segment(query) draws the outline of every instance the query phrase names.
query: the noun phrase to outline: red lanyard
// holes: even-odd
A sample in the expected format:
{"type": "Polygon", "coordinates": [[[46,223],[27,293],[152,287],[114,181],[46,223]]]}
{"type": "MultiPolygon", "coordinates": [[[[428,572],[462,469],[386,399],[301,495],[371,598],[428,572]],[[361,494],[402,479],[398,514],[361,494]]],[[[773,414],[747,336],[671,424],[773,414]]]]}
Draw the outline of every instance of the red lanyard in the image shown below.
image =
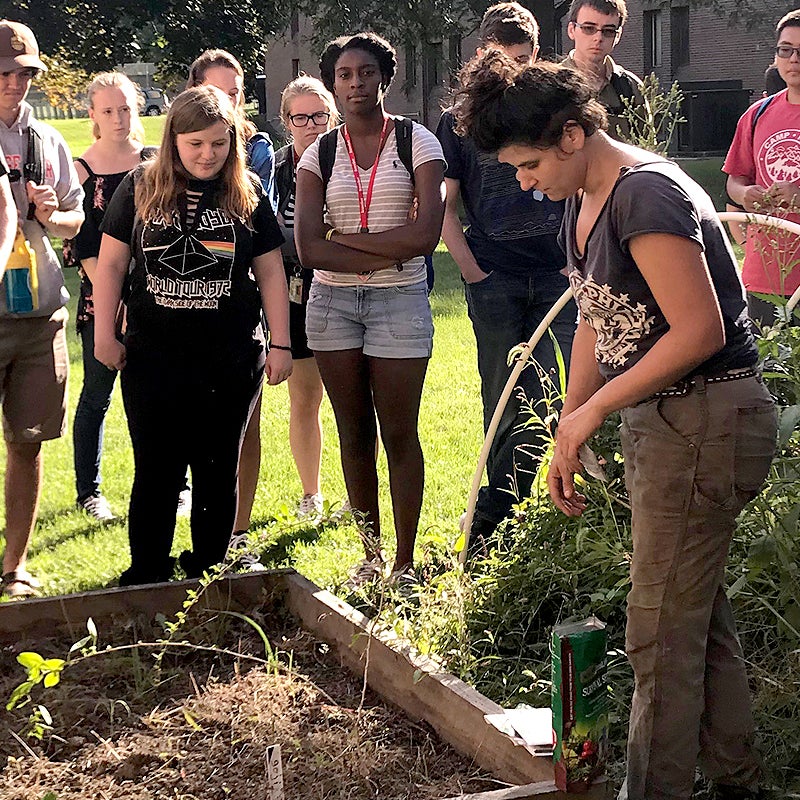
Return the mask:
{"type": "Polygon", "coordinates": [[[374,163],[371,172],[366,197],[364,193],[359,170],[351,140],[346,124],[343,128],[343,133],[357,189],[361,224],[360,233],[368,233],[368,214],[373,192],[375,178],[380,157],[387,135],[389,117],[385,115],[380,140],[374,163]]]}

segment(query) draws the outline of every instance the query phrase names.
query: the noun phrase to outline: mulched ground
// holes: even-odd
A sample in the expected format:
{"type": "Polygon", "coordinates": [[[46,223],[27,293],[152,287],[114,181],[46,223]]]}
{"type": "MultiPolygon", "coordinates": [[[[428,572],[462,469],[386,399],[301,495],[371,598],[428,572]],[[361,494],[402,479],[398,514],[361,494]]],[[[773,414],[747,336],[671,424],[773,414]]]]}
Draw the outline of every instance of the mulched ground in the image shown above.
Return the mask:
{"type": "MultiPolygon", "coordinates": [[[[285,800],[425,800],[497,788],[497,784],[438,740],[426,725],[412,722],[368,690],[362,697],[362,682],[345,671],[325,645],[294,626],[291,620],[258,620],[281,655],[266,665],[249,661],[245,656],[265,657],[263,642],[248,623],[232,618],[216,619],[187,633],[194,642],[217,645],[241,654],[237,657],[183,650],[166,654],[159,681],[153,678],[153,651],[145,648],[93,657],[67,670],[59,687],[36,691],[33,702],[45,704],[53,718],[53,732],[40,743],[23,737],[30,708],[0,712],[0,797],[4,800],[88,800],[118,798],[129,800],[223,800],[227,798],[271,800],[267,787],[266,747],[281,744],[285,800]]],[[[32,650],[46,657],[64,657],[72,643],[69,639],[18,642],[0,649],[0,708],[25,675],[15,656],[23,650],[32,650]]],[[[107,631],[100,626],[100,647],[155,640],[162,634],[142,624],[107,631]]]]}

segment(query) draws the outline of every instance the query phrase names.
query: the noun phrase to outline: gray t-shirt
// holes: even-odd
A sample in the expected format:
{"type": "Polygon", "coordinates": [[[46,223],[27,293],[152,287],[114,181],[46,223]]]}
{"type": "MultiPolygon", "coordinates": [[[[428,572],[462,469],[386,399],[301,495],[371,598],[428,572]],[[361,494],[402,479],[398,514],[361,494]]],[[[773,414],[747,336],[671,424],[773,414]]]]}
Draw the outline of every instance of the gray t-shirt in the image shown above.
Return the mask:
{"type": "Polygon", "coordinates": [[[577,195],[567,200],[560,242],[566,253],[570,281],[582,317],[597,332],[596,355],[601,375],[607,379],[617,376],[635,364],[670,327],[630,253],[629,244],[635,236],[651,233],[666,233],[688,238],[698,243],[704,252],[722,313],[726,342],[723,348],[693,371],[698,374],[715,375],[731,369],[749,367],[757,363],[758,354],[748,317],[744,291],[732,250],[710,198],[702,188],[671,162],[660,160],[623,169],[614,188],[588,237],[583,258],[577,253],[575,229],[581,201],[577,195]]]}

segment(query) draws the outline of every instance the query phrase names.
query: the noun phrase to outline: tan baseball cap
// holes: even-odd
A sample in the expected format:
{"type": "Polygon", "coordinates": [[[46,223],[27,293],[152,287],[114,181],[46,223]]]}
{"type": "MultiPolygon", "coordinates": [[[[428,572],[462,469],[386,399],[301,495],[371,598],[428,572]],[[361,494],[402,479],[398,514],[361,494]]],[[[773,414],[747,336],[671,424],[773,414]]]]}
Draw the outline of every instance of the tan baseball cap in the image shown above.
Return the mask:
{"type": "Polygon", "coordinates": [[[3,19],[0,23],[0,72],[8,72],[20,68],[33,68],[43,71],[48,69],[39,57],[39,48],[35,37],[31,29],[24,24],[3,19]]]}

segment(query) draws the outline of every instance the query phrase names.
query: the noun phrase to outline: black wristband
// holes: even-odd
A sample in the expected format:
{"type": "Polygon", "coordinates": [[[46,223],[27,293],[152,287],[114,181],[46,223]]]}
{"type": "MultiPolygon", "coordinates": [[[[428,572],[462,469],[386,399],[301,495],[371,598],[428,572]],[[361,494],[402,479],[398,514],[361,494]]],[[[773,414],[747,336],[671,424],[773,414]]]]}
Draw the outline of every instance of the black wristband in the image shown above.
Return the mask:
{"type": "Polygon", "coordinates": [[[286,346],[280,345],[270,342],[269,344],[269,348],[279,350],[290,352],[293,350],[290,346],[286,346]]]}

